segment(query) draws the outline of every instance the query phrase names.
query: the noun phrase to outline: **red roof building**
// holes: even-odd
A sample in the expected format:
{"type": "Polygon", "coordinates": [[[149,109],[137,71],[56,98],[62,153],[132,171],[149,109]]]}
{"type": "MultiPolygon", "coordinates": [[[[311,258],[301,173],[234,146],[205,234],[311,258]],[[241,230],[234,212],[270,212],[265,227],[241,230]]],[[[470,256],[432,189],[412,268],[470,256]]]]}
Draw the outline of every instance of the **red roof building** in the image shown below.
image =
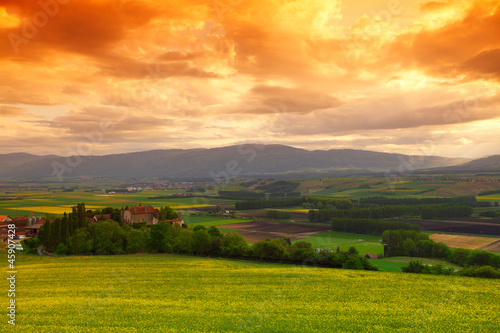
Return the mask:
{"type": "Polygon", "coordinates": [[[126,209],[122,208],[120,212],[121,212],[121,216],[124,223],[131,225],[135,223],[139,223],[154,224],[158,223],[159,219],[159,210],[154,208],[151,206],[144,206],[143,207],[141,203],[139,206],[133,206],[126,209]]]}
{"type": "Polygon", "coordinates": [[[7,215],[0,215],[0,222],[5,222],[12,221],[12,218],[7,215]]]}

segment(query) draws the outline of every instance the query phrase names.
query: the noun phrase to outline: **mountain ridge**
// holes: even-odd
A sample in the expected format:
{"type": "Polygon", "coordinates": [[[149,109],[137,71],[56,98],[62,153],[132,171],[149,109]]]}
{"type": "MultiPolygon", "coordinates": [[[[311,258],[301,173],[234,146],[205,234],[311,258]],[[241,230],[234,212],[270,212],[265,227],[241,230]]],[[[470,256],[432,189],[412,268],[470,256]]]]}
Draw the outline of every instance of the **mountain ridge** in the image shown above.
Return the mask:
{"type": "Polygon", "coordinates": [[[295,174],[336,172],[349,170],[367,172],[390,171],[417,160],[413,169],[425,169],[455,166],[471,160],[462,158],[450,158],[435,156],[419,156],[411,157],[407,155],[350,149],[309,150],[283,145],[245,144],[214,148],[172,149],[160,149],[137,152],[102,155],[76,156],[36,155],[21,153],[0,154],[0,159],[8,162],[0,164],[0,178],[38,178],[57,175],[70,176],[93,176],[98,177],[107,176],[130,177],[199,178],[213,178],[217,175],[235,177],[289,173],[295,174]]]}

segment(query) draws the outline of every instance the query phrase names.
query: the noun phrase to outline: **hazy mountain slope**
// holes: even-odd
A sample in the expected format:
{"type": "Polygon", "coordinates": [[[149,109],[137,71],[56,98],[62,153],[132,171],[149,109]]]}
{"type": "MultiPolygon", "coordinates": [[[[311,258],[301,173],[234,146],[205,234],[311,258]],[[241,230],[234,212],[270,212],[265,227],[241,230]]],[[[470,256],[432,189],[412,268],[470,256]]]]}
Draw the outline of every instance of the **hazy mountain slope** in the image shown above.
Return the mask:
{"type": "Polygon", "coordinates": [[[500,172],[500,155],[493,155],[488,157],[474,160],[467,163],[457,165],[453,166],[443,167],[426,170],[426,172],[431,173],[471,173],[494,172],[500,172]]]}
{"type": "MultiPolygon", "coordinates": [[[[183,178],[188,177],[223,178],[227,176],[238,176],[260,174],[272,174],[290,172],[321,172],[350,169],[377,171],[396,169],[408,160],[408,156],[367,151],[344,149],[345,150],[312,151],[280,145],[246,145],[207,149],[180,149],[147,151],[134,153],[76,157],[38,156],[26,154],[12,154],[0,155],[1,161],[8,161],[0,166],[0,177],[44,177],[52,175],[63,166],[64,170],[63,176],[105,176],[128,177],[164,177],[183,178]]],[[[418,168],[428,168],[453,165],[463,163],[465,159],[455,159],[436,157],[426,157],[422,159],[409,159],[418,168]]]]}

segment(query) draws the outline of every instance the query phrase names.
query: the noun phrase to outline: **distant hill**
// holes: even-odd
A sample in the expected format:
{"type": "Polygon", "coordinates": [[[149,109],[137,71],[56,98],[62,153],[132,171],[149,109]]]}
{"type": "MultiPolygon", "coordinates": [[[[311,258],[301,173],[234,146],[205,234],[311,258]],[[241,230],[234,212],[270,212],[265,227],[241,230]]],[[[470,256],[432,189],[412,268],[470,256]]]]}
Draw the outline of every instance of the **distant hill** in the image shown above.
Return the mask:
{"type": "MultiPolygon", "coordinates": [[[[348,174],[386,171],[408,165],[408,160],[419,160],[418,158],[412,159],[405,155],[346,149],[334,150],[318,150],[312,151],[281,145],[242,145],[208,149],[181,149],[159,150],[100,156],[73,156],[67,158],[53,155],[47,156],[39,156],[21,153],[0,155],[0,178],[39,178],[54,175],[58,169],[64,168],[63,176],[130,177],[162,177],[175,179],[184,178],[214,178],[223,179],[230,176],[269,175],[284,174],[298,176],[316,174],[348,174]]],[[[431,168],[456,165],[469,160],[431,156],[422,159],[417,168],[431,168]]]]}
{"type": "Polygon", "coordinates": [[[449,174],[462,173],[500,173],[500,155],[493,155],[488,157],[474,160],[469,162],[457,165],[452,166],[435,168],[427,170],[425,170],[425,173],[445,173],[449,174]]]}

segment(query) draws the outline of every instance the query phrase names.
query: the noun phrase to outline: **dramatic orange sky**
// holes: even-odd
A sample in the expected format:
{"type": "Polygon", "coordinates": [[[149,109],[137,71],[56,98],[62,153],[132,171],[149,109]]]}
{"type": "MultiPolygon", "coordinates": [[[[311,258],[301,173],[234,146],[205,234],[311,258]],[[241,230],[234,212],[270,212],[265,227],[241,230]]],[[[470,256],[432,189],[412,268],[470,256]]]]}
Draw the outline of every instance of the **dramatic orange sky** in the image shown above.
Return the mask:
{"type": "Polygon", "coordinates": [[[500,5],[498,1],[308,0],[175,0],[153,1],[0,0],[0,144],[3,153],[23,151],[38,154],[103,154],[169,148],[217,147],[248,142],[285,144],[308,149],[350,148],[411,154],[474,157],[500,153],[500,94],[500,5]]]}

